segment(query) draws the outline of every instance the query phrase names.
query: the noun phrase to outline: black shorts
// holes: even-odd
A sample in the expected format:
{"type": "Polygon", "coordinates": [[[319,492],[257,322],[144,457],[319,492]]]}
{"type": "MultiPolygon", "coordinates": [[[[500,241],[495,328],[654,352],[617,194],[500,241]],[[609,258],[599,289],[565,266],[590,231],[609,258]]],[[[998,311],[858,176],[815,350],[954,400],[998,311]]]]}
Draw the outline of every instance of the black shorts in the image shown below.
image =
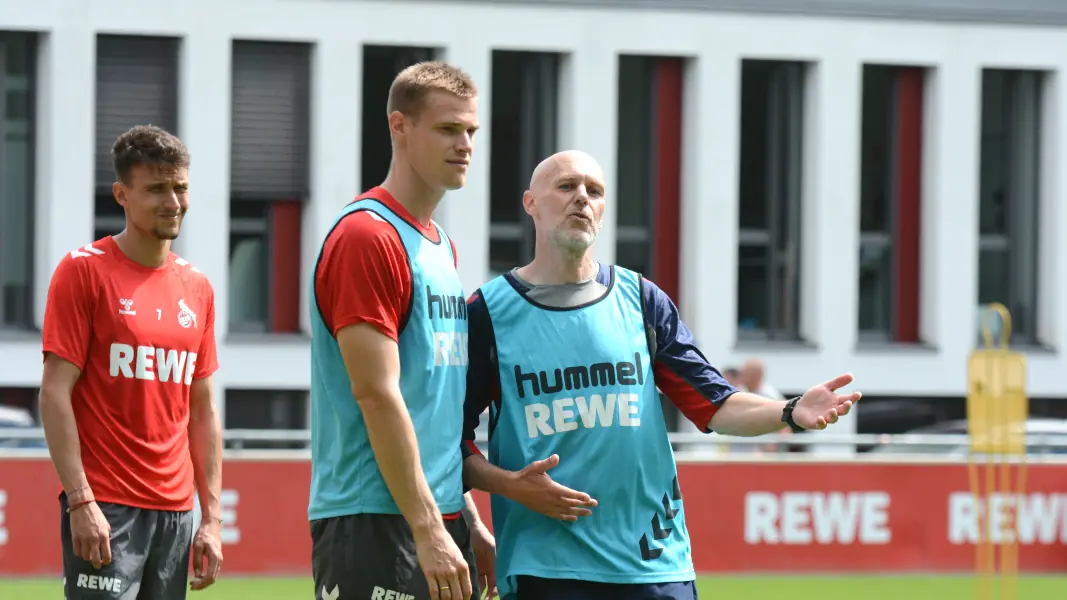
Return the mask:
{"type": "Polygon", "coordinates": [[[139,600],[181,600],[186,598],[190,558],[193,518],[192,511],[177,512],[149,510],[102,502],[96,503],[112,528],[110,541],[112,561],[99,569],[74,554],[66,494],[60,494],[64,589],[66,600],[98,599],[139,600]]]}
{"type": "Polygon", "coordinates": [[[698,596],[694,581],[651,584],[618,584],[556,579],[545,579],[527,576],[519,576],[517,584],[518,594],[506,600],[697,600],[698,596]]]}
{"type": "MultiPolygon", "coordinates": [[[[382,514],[360,514],[314,520],[310,524],[312,543],[312,567],[315,589],[315,598],[328,598],[333,600],[426,600],[430,598],[427,581],[419,565],[410,526],[402,516],[382,514]]],[[[467,561],[473,588],[472,599],[480,598],[469,525],[465,516],[455,519],[445,519],[445,526],[467,561]]]]}

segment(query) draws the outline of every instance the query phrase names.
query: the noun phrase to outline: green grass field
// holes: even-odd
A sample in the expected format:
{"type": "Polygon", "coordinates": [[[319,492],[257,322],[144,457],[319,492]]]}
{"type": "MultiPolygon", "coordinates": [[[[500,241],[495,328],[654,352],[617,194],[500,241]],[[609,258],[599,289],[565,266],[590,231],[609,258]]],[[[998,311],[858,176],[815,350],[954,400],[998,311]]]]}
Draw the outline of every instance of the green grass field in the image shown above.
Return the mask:
{"type": "MultiPolygon", "coordinates": [[[[702,577],[699,582],[701,600],[902,600],[979,600],[977,581],[970,577],[920,576],[855,577],[845,576],[804,577],[754,576],[750,577],[702,577]]],[[[300,578],[224,578],[207,591],[189,594],[190,600],[264,600],[313,599],[311,580],[300,578]]],[[[62,600],[63,596],[58,581],[0,580],[0,598],[7,600],[62,600]]],[[[1020,577],[1018,593],[1014,598],[993,596],[1005,600],[1057,600],[1067,598],[1067,576],[1054,577],[1020,577]]]]}

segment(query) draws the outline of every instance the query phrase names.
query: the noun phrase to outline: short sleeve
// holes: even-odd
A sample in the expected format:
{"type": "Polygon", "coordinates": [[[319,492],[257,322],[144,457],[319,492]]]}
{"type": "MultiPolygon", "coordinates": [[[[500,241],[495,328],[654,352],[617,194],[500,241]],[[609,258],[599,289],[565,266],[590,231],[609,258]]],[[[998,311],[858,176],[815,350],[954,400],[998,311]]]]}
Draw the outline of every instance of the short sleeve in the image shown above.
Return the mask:
{"type": "Polygon", "coordinates": [[[398,233],[392,224],[371,211],[361,211],[346,216],[327,237],[315,277],[315,297],[324,320],[333,335],[345,327],[360,323],[368,323],[393,340],[397,340],[410,309],[412,279],[406,251],[398,233]]]}
{"type": "Polygon", "coordinates": [[[677,308],[666,293],[649,280],[642,279],[643,297],[646,325],[655,331],[654,375],[657,386],[695,426],[710,433],[710,420],[731,394],[738,392],[708,360],[697,347],[691,332],[681,319],[677,308]]]}
{"type": "Polygon", "coordinates": [[[92,329],[92,318],[95,302],[90,268],[85,261],[96,257],[74,257],[67,255],[55,269],[48,289],[42,335],[42,352],[54,354],[83,370],[88,360],[92,329]]]}
{"type": "Polygon", "coordinates": [[[204,327],[203,336],[199,347],[194,379],[203,379],[211,376],[218,370],[217,345],[215,326],[215,297],[213,287],[205,280],[204,285],[205,289],[204,293],[206,309],[206,317],[204,321],[204,327]]]}

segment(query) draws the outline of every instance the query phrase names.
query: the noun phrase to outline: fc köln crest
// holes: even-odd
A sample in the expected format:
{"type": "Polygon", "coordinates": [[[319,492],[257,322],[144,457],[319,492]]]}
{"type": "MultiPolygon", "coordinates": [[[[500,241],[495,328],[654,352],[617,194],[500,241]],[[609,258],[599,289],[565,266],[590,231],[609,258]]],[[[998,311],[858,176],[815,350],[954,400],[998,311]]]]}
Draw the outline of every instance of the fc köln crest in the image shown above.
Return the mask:
{"type": "Polygon", "coordinates": [[[183,299],[178,300],[179,311],[177,317],[179,324],[184,328],[196,327],[197,323],[197,316],[188,306],[183,299]]]}

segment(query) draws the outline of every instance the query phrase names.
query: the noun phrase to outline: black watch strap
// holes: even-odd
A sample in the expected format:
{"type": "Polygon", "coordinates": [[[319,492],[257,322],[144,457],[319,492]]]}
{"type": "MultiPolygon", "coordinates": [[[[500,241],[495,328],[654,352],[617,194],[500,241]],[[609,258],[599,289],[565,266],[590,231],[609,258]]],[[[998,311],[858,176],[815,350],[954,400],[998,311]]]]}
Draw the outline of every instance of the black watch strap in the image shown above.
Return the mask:
{"type": "Polygon", "coordinates": [[[793,418],[792,413],[796,405],[802,397],[798,396],[788,401],[783,410],[781,421],[787,424],[794,433],[805,431],[805,429],[796,423],[793,418]]]}

